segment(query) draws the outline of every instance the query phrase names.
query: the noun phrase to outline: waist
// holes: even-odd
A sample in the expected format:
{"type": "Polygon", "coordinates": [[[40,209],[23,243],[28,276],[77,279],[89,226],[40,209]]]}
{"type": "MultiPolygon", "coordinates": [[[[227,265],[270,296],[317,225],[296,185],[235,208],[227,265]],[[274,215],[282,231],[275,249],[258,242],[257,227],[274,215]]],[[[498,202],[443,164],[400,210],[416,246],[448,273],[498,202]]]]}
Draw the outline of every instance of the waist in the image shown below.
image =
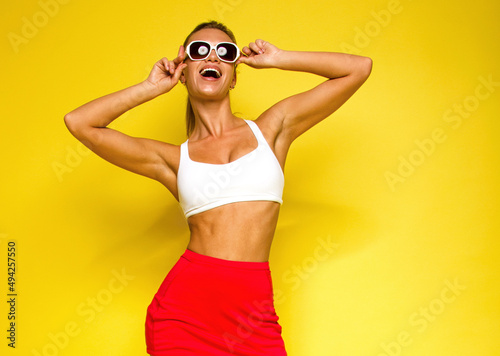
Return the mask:
{"type": "Polygon", "coordinates": [[[191,235],[188,249],[200,254],[229,260],[250,261],[268,261],[270,250],[277,223],[280,205],[274,202],[260,202],[241,202],[222,206],[193,216],[188,219],[191,235]]]}
{"type": "Polygon", "coordinates": [[[236,268],[246,269],[261,270],[269,270],[269,261],[245,261],[224,259],[208,255],[201,254],[193,251],[187,248],[182,256],[191,262],[207,264],[217,266],[236,268]]]}

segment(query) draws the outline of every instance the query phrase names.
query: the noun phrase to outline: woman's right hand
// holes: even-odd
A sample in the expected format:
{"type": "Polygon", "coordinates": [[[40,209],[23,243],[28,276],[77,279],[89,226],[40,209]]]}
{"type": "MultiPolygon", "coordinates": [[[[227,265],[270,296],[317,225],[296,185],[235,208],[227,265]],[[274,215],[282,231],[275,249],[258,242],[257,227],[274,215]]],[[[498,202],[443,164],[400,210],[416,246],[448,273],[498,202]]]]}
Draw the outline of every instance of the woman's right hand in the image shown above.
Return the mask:
{"type": "Polygon", "coordinates": [[[178,83],[182,70],[188,65],[183,62],[186,56],[183,45],[180,45],[178,56],[174,60],[170,61],[165,57],[155,63],[153,68],[145,82],[153,86],[161,95],[168,92],[178,83]]]}

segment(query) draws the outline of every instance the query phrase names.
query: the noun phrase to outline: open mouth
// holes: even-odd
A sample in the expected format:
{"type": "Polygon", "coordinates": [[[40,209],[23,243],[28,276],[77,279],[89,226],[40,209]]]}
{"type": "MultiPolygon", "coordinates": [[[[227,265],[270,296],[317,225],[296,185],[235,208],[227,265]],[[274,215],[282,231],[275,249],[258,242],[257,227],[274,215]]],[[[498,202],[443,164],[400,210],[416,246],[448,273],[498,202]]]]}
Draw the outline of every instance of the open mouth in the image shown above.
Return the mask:
{"type": "Polygon", "coordinates": [[[221,74],[217,69],[213,68],[204,68],[200,73],[203,77],[208,78],[213,78],[217,79],[221,77],[221,74]]]}

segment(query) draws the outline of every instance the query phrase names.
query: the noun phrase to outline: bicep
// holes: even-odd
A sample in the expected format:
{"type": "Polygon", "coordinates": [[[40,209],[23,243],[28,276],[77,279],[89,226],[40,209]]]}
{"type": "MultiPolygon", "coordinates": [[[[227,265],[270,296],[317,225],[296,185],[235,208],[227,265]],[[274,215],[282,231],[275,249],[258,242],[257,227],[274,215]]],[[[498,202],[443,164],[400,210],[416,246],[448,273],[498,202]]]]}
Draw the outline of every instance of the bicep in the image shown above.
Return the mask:
{"type": "Polygon", "coordinates": [[[89,127],[83,131],[71,133],[86,146],[99,156],[109,162],[124,169],[153,179],[158,180],[172,172],[172,168],[165,160],[164,154],[172,145],[149,139],[134,137],[125,134],[110,128],[101,128],[89,127]]]}
{"type": "Polygon", "coordinates": [[[302,134],[314,126],[333,113],[345,103],[359,88],[364,83],[368,77],[369,73],[354,73],[346,76],[328,80],[307,91],[290,97],[283,100],[276,104],[274,109],[282,118],[282,131],[290,143],[302,134]]]}

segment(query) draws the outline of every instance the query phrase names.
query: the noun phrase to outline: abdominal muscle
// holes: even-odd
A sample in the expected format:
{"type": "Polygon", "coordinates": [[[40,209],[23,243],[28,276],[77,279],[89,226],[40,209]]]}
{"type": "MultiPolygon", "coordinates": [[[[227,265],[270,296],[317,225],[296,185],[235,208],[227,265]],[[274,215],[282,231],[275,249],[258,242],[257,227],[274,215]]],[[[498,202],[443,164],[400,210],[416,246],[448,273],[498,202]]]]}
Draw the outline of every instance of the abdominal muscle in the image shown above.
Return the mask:
{"type": "Polygon", "coordinates": [[[192,216],[188,218],[188,223],[191,233],[190,240],[187,249],[197,253],[223,259],[239,261],[264,262],[269,260],[270,250],[278,219],[280,204],[276,202],[264,201],[247,201],[227,204],[192,216]]]}

